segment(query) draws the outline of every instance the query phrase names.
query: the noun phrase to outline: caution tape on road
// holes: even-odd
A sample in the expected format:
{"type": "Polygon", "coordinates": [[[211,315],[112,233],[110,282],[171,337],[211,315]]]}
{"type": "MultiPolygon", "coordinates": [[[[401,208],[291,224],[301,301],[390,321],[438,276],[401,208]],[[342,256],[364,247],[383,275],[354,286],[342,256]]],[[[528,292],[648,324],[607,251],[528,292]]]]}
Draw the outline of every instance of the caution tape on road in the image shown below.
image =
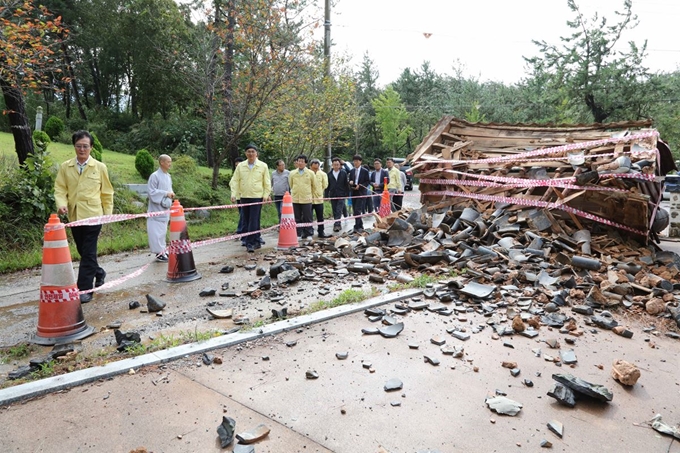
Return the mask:
{"type": "Polygon", "coordinates": [[[643,231],[618,223],[572,207],[567,205],[562,202],[549,202],[538,200],[492,195],[454,191],[430,191],[422,194],[426,196],[446,196],[472,199],[517,205],[536,207],[547,209],[557,209],[603,224],[644,236],[648,234],[643,231]]]}

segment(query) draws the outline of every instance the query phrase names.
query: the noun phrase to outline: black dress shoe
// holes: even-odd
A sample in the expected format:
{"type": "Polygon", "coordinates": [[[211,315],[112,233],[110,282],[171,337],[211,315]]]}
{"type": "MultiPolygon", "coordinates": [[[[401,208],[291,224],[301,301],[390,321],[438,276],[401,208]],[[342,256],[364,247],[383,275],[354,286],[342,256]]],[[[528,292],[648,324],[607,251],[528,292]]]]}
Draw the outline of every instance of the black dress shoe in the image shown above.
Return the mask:
{"type": "Polygon", "coordinates": [[[107,274],[106,273],[103,269],[101,275],[97,275],[95,281],[95,287],[99,287],[105,284],[105,278],[107,274]]]}
{"type": "Polygon", "coordinates": [[[85,294],[81,294],[80,296],[80,300],[81,304],[90,302],[91,300],[92,302],[93,294],[91,293],[87,293],[85,294]]]}
{"type": "Polygon", "coordinates": [[[246,248],[248,253],[253,253],[255,249],[253,246],[249,245],[247,245],[246,248]]]}

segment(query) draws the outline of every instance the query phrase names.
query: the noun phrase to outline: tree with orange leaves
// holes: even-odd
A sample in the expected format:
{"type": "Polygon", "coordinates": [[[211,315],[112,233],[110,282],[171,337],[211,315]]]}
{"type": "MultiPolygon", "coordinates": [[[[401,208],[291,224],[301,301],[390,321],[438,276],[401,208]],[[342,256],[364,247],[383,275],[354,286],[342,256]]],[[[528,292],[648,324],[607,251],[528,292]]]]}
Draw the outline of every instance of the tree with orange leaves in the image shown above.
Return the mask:
{"type": "Polygon", "coordinates": [[[47,76],[49,72],[60,73],[59,63],[54,56],[61,42],[58,36],[66,36],[68,31],[61,26],[61,17],[55,17],[46,8],[28,0],[4,0],[0,7],[0,84],[6,108],[3,112],[9,119],[19,163],[23,164],[29,154],[33,152],[32,134],[25,108],[24,95],[27,89],[36,90],[50,86],[47,76]]]}

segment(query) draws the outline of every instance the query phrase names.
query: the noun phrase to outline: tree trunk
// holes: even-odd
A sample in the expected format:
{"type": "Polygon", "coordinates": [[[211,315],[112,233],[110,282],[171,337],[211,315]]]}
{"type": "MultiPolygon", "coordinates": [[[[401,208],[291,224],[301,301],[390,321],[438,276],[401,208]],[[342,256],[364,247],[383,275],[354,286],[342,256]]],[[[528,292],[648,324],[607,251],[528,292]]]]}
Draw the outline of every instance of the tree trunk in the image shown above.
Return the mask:
{"type": "Polygon", "coordinates": [[[34,152],[31,130],[26,113],[24,99],[20,90],[16,87],[12,86],[4,79],[0,77],[0,87],[2,91],[10,123],[10,127],[14,138],[16,154],[20,165],[23,165],[28,155],[34,152]]]}
{"type": "Polygon", "coordinates": [[[233,148],[235,148],[236,140],[233,122],[233,82],[234,60],[234,49],[235,11],[235,4],[236,0],[228,0],[226,3],[227,27],[226,40],[226,50],[224,59],[223,92],[224,92],[223,101],[223,109],[226,135],[225,151],[217,154],[213,168],[212,190],[217,190],[219,170],[220,165],[226,156],[233,155],[233,148]]]}
{"type": "MultiPolygon", "coordinates": [[[[208,74],[205,88],[206,102],[205,108],[206,114],[206,131],[205,148],[207,165],[212,168],[215,162],[213,150],[214,148],[214,126],[213,122],[214,116],[214,102],[215,80],[215,73],[217,62],[217,54],[219,50],[219,41],[217,36],[213,30],[212,35],[210,53],[211,51],[208,69],[208,74]]],[[[215,8],[214,26],[218,28],[221,18],[220,2],[215,0],[214,4],[215,8]]]]}
{"type": "Polygon", "coordinates": [[[596,123],[603,123],[609,116],[610,112],[605,110],[596,102],[593,93],[589,93],[585,95],[585,102],[592,114],[596,123]]]}
{"type": "Polygon", "coordinates": [[[81,119],[87,121],[87,117],[80,100],[80,96],[75,76],[73,70],[70,57],[66,44],[62,41],[61,45],[65,64],[68,75],[70,79],[70,85],[72,89],[73,96],[79,112],[81,119]]]}

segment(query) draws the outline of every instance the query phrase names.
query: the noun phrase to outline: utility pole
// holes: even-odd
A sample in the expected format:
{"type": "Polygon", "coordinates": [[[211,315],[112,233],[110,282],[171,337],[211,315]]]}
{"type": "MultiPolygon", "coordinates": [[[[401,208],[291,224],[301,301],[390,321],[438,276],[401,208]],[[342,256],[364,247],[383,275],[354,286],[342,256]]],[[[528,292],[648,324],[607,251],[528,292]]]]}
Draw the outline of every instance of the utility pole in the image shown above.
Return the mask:
{"type": "MultiPolygon", "coordinates": [[[[331,35],[330,8],[330,0],[325,0],[325,16],[324,27],[325,31],[324,36],[324,72],[328,83],[330,83],[331,72],[330,67],[331,62],[330,59],[331,35]]],[[[329,118],[329,127],[327,148],[324,171],[330,171],[331,166],[332,146],[331,142],[332,132],[332,118],[329,118]]]]}

